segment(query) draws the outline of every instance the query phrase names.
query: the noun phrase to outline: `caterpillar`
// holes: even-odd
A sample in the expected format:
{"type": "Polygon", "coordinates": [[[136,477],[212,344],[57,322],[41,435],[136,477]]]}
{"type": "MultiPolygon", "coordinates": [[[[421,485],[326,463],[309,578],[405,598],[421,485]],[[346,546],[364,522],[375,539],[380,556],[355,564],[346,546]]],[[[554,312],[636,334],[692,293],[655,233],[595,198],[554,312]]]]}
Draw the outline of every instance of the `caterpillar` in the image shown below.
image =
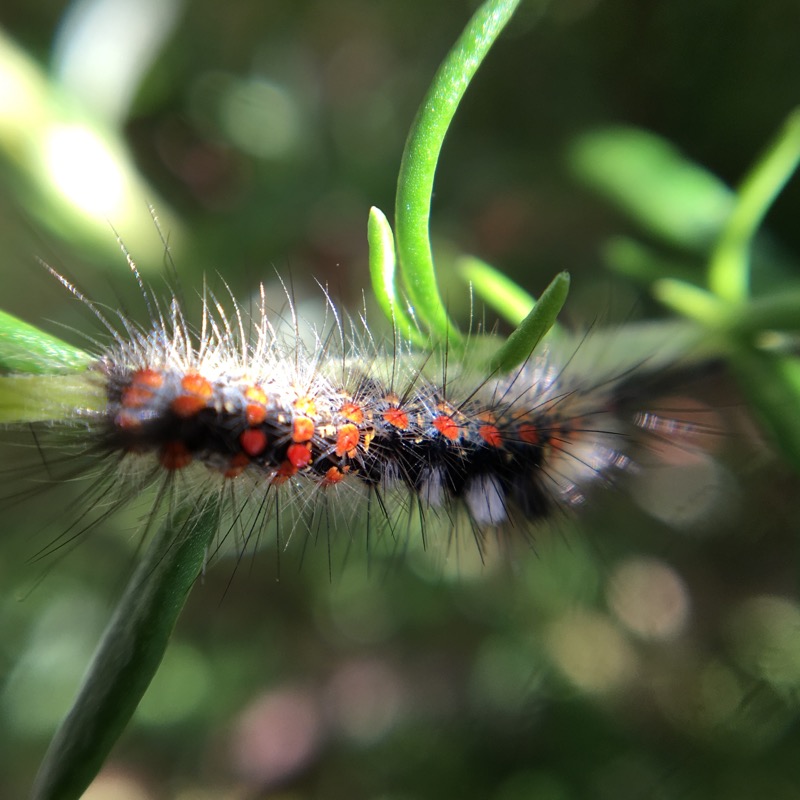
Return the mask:
{"type": "MultiPolygon", "coordinates": [[[[144,324],[94,303],[63,276],[50,272],[102,325],[106,337],[93,339],[86,369],[68,378],[72,407],[60,407],[59,428],[67,434],[91,479],[77,522],[46,550],[58,549],[149,488],[157,487],[150,523],[166,506],[195,505],[216,494],[226,509],[219,539],[234,533],[240,551],[274,525],[280,543],[300,529],[350,527],[365,505],[375,528],[389,531],[393,540],[418,517],[423,538],[431,527],[468,528],[482,551],[493,533],[527,539],[543,524],[581,506],[597,487],[615,485],[619,477],[637,470],[645,439],[678,438],[678,447],[699,451],[691,439],[704,424],[682,418],[681,410],[649,409],[643,386],[666,368],[687,345],[686,336],[673,336],[673,345],[644,357],[615,352],[608,334],[552,336],[510,373],[490,372],[484,352],[497,346],[492,336],[473,335],[465,352],[456,355],[446,344],[422,350],[396,333],[385,341],[372,332],[363,314],[356,320],[340,313],[326,293],[327,322],[303,334],[290,292],[286,292],[287,315],[271,313],[263,284],[251,309],[229,297],[228,306],[205,288],[198,324],[191,324],[177,293],[163,300],[146,286],[129,256],[149,317],[144,324]]],[[[54,402],[59,405],[59,383],[53,378],[54,402]]],[[[51,420],[42,434],[53,434],[51,420]]]]}

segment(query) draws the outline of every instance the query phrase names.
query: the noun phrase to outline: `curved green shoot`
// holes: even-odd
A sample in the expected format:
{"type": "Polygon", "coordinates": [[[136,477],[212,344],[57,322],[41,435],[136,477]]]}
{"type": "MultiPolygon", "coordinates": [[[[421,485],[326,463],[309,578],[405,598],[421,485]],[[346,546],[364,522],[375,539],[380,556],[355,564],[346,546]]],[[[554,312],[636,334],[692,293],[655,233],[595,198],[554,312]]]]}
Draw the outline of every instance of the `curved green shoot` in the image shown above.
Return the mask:
{"type": "Polygon", "coordinates": [[[54,737],[40,768],[32,794],[32,800],[77,800],[92,781],[138,705],[159,665],[186,597],[206,561],[209,547],[218,528],[219,508],[214,500],[199,508],[184,509],[178,516],[170,517],[149,546],[147,552],[135,571],[95,654],[75,703],[54,737]]]}
{"type": "Polygon", "coordinates": [[[800,108],[796,108],[789,116],[775,139],[744,180],[737,194],[734,207],[714,249],[710,263],[708,280],[710,289],[721,298],[733,302],[745,301],[749,295],[750,272],[750,249],[753,238],[763,219],[779,193],[796,169],[800,158],[800,108]]]}
{"type": "Polygon", "coordinates": [[[462,341],[462,336],[449,319],[436,282],[429,230],[430,213],[435,171],[445,136],[459,104],[469,84],[490,48],[519,5],[520,0],[487,0],[478,9],[437,72],[412,125],[402,157],[397,188],[395,219],[397,252],[404,283],[419,320],[427,327],[435,338],[456,345],[462,341]]]}
{"type": "Polygon", "coordinates": [[[505,373],[520,365],[529,358],[542,339],[552,327],[566,300],[571,279],[567,272],[561,272],[550,283],[527,316],[494,355],[490,362],[490,369],[494,372],[505,373]]]}
{"type": "Polygon", "coordinates": [[[368,225],[369,263],[373,290],[377,301],[385,316],[392,321],[394,328],[398,334],[418,345],[424,345],[427,340],[422,334],[413,317],[406,311],[401,298],[398,297],[395,278],[396,264],[394,239],[390,224],[381,210],[373,206],[370,210],[368,225]]]}

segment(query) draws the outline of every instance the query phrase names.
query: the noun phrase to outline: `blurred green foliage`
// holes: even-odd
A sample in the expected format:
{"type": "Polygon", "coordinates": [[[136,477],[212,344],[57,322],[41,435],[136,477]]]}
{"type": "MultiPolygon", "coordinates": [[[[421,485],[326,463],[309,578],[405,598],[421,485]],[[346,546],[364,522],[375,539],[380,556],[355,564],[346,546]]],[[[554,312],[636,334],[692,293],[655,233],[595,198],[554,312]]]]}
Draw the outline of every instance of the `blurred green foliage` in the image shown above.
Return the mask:
{"type": "MultiPolygon", "coordinates": [[[[213,565],[193,592],[166,661],[92,798],[520,798],[798,798],[797,533],[800,521],[794,481],[763,452],[744,422],[727,442],[737,475],[723,504],[734,510],[701,516],[687,536],[655,521],[613,491],[576,523],[562,519],[529,550],[516,547],[512,567],[490,553],[483,565],[466,527],[450,542],[400,541],[367,559],[361,540],[335,543],[329,561],[323,522],[316,547],[295,543],[277,559],[274,542],[239,561],[229,555],[213,565]]],[[[29,321],[54,320],[53,333],[80,346],[98,330],[35,261],[40,256],[95,298],[142,318],[144,310],[115,241],[115,230],[156,287],[168,259],[147,205],[153,203],[189,304],[203,276],[245,298],[262,279],[282,306],[274,270],[289,278],[300,304],[317,301],[312,278],[322,281],[345,308],[360,309],[367,279],[366,217],[371,204],[390,210],[404,137],[430,77],[473,9],[468,2],[269,2],[133,4],[134,17],[112,17],[93,71],[75,73],[75,14],[92,6],[6,0],[0,21],[34,76],[39,112],[4,142],[0,168],[0,292],[3,307],[29,321]],[[53,114],[129,148],[136,170],[124,177],[136,193],[130,216],[76,214],[42,168],[37,136],[53,114]],[[127,74],[110,69],[132,53],[127,74]]],[[[722,214],[735,187],[798,101],[795,0],[647,3],[528,0],[475,81],[446,142],[432,209],[441,252],[475,252],[537,296],[561,268],[574,276],[567,316],[584,322],[662,313],[640,287],[668,274],[700,284],[713,237],[671,241],[657,207],[651,225],[618,211],[570,177],[569,154],[610,122],[655,131],[678,151],[650,139],[674,176],[714,188],[722,214]],[[709,172],[683,172],[676,151],[709,172]],[[603,270],[603,252],[618,269],[603,270]]],[[[35,559],[62,530],[60,516],[82,489],[63,485],[45,506],[18,486],[17,447],[2,458],[9,499],[0,557],[0,797],[24,797],[52,730],[69,705],[86,662],[135,561],[148,498],[99,531],[67,530],[58,554],[35,559]]],[[[758,243],[754,293],[796,285],[798,182],[780,196],[758,243]]],[[[468,297],[453,268],[438,275],[451,316],[466,322],[468,297]]],[[[740,403],[726,383],[703,389],[736,419],[740,403]]],[[[797,385],[796,375],[781,362],[773,368],[797,385]]],[[[754,375],[769,364],[744,360],[754,375]]]]}

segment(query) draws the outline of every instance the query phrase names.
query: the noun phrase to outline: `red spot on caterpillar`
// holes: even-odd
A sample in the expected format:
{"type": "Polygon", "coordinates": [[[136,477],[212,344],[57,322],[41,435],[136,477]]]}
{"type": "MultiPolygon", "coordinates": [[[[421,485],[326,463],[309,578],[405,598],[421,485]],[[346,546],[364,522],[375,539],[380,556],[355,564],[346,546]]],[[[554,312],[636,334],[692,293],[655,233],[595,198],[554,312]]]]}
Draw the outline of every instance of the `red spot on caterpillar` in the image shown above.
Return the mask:
{"type": "Polygon", "coordinates": [[[287,461],[298,470],[308,466],[311,460],[311,448],[306,444],[292,444],[287,451],[287,461]]]}
{"type": "Polygon", "coordinates": [[[265,421],[267,414],[266,408],[260,405],[252,404],[248,404],[245,408],[245,417],[246,421],[249,426],[256,426],[261,424],[265,421]]]}
{"type": "Polygon", "coordinates": [[[388,424],[400,430],[406,430],[408,427],[408,416],[405,411],[399,408],[389,408],[384,412],[383,417],[388,424]]]}
{"type": "Polygon", "coordinates": [[[197,373],[190,373],[181,378],[181,387],[186,393],[175,398],[171,404],[172,411],[178,416],[184,418],[192,417],[206,407],[208,401],[213,395],[213,388],[207,380],[197,373]]]}
{"type": "Polygon", "coordinates": [[[247,424],[252,427],[262,424],[265,420],[267,415],[266,405],[267,401],[267,395],[260,386],[250,386],[245,389],[244,396],[248,402],[245,407],[245,416],[247,424]]]}
{"type": "Polygon", "coordinates": [[[206,400],[201,397],[189,395],[181,395],[174,399],[171,404],[172,411],[178,416],[182,418],[188,418],[194,416],[206,407],[206,400]]]}
{"type": "Polygon", "coordinates": [[[307,442],[313,438],[315,426],[312,420],[306,417],[299,417],[293,421],[293,433],[292,437],[294,442],[298,443],[307,442]]]}
{"type": "Polygon", "coordinates": [[[131,408],[140,408],[146,405],[153,397],[155,393],[149,389],[134,385],[124,388],[121,399],[121,403],[124,407],[131,408]]]}
{"type": "Polygon", "coordinates": [[[262,429],[251,429],[244,430],[239,438],[239,442],[244,452],[248,455],[252,457],[258,456],[266,449],[268,441],[267,436],[262,429]]]}
{"type": "Polygon", "coordinates": [[[337,429],[336,455],[341,457],[346,454],[351,455],[353,450],[357,447],[360,437],[360,430],[354,425],[349,423],[341,426],[337,429]]]}
{"type": "Polygon", "coordinates": [[[518,435],[520,440],[525,443],[535,445],[541,443],[542,439],[540,431],[538,427],[531,423],[523,423],[518,428],[518,435]]]}
{"type": "Polygon", "coordinates": [[[117,414],[114,420],[114,425],[122,430],[133,430],[139,428],[141,425],[141,420],[133,413],[124,410],[117,414]]]}
{"type": "Polygon", "coordinates": [[[144,387],[152,389],[159,389],[163,384],[163,374],[157,371],[149,368],[134,372],[131,378],[131,383],[136,386],[140,387],[144,387]]]}
{"type": "Polygon", "coordinates": [[[314,399],[310,397],[305,396],[303,397],[298,397],[294,403],[294,407],[297,412],[305,416],[312,416],[316,414],[316,403],[314,399]]]}
{"type": "Polygon", "coordinates": [[[364,419],[363,409],[354,403],[348,402],[342,406],[339,413],[345,418],[351,422],[357,425],[362,423],[364,419]]]}
{"type": "Polygon", "coordinates": [[[190,452],[183,442],[177,441],[173,441],[164,445],[160,455],[160,462],[165,469],[170,470],[178,470],[186,467],[192,462],[192,457],[190,452]]]}
{"type": "Polygon", "coordinates": [[[459,438],[459,428],[455,421],[449,415],[440,415],[433,419],[433,425],[439,433],[449,440],[455,440],[459,438]]]}
{"type": "Polygon", "coordinates": [[[498,428],[494,425],[490,424],[480,426],[478,433],[485,443],[492,447],[499,448],[503,446],[502,436],[498,428]]]}
{"type": "Polygon", "coordinates": [[[322,480],[322,485],[334,485],[339,483],[344,480],[345,476],[344,471],[335,466],[329,468],[322,480]]]}
{"type": "Polygon", "coordinates": [[[548,442],[554,450],[561,451],[569,445],[570,434],[571,434],[570,430],[560,425],[552,428],[550,432],[550,436],[548,442]]]}
{"type": "Polygon", "coordinates": [[[181,386],[186,393],[206,401],[212,397],[213,393],[213,388],[207,380],[197,373],[189,373],[181,379],[181,386]]]}

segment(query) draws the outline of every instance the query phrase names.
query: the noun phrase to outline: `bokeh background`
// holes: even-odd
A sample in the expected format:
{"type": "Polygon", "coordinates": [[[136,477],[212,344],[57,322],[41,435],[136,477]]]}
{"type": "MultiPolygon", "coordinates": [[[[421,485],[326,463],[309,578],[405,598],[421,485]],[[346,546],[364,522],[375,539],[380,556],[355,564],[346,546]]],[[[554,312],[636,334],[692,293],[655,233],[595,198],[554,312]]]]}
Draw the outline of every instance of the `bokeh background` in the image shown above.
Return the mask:
{"type": "MultiPolygon", "coordinates": [[[[276,557],[273,549],[213,564],[190,598],[160,674],[89,796],[94,800],[211,800],[215,798],[467,798],[499,800],[800,797],[798,707],[800,686],[800,612],[796,592],[800,519],[796,479],[762,443],[742,403],[722,377],[702,386],[702,402],[720,404],[732,433],[719,439],[721,497],[680,531],[642,511],[635,500],[660,488],[657,470],[633,491],[599,498],[578,520],[561,520],[513,558],[480,560],[467,534],[439,547],[404,543],[405,554],[368,558],[360,538],[328,555],[326,541],[276,557]]],[[[94,0],[71,3],[4,0],[0,13],[0,295],[4,309],[80,343],[66,328],[97,334],[86,314],[38,264],[41,258],[99,300],[144,316],[115,234],[157,288],[173,269],[188,296],[204,279],[245,299],[262,280],[282,303],[276,273],[290,282],[299,304],[319,305],[318,279],[345,308],[359,309],[367,282],[366,219],[371,204],[390,213],[403,140],[423,91],[475,5],[461,0],[300,1],[94,0]]],[[[446,143],[434,197],[434,233],[444,265],[449,253],[477,253],[536,294],[559,269],[574,274],[566,318],[583,324],[661,314],[647,296],[606,268],[606,240],[619,232],[657,239],[588,188],[569,155],[575,139],[599,127],[622,124],[651,130],[734,186],[798,100],[800,6],[793,0],[676,0],[667,4],[637,0],[527,0],[472,85],[446,143]]],[[[136,557],[138,517],[131,511],[61,558],[34,558],[60,527],[44,527],[41,498],[17,503],[13,456],[3,453],[4,517],[0,556],[0,797],[24,798],[49,737],[65,710],[136,557]]],[[[800,183],[783,193],[767,223],[789,275],[800,247],[800,183]]],[[[446,265],[439,276],[452,314],[467,322],[469,291],[446,265]]],[[[68,486],[52,505],[71,503],[68,486]]]]}

